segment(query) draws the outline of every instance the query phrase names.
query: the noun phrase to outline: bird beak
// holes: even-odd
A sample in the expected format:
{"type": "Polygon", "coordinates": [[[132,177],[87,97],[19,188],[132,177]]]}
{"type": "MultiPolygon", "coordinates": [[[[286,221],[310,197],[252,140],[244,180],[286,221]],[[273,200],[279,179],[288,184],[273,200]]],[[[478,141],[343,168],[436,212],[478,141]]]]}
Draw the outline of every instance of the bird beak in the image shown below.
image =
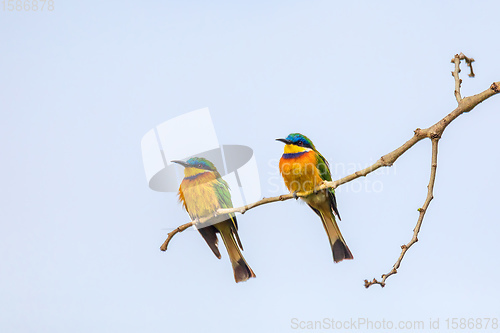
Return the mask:
{"type": "Polygon", "coordinates": [[[172,160],[171,162],[179,164],[185,167],[189,167],[190,165],[187,163],[183,161],[177,160],[172,160]]]}
{"type": "Polygon", "coordinates": [[[276,139],[276,141],[280,141],[286,144],[291,144],[291,141],[286,139],[281,138],[277,138],[279,139],[276,139]]]}

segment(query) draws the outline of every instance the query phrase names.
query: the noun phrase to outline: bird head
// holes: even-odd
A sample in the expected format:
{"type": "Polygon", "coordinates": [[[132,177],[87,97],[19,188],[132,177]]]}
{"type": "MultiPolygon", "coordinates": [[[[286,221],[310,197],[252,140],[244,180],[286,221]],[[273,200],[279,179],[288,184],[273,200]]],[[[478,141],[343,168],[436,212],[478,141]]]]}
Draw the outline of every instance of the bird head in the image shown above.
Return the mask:
{"type": "Polygon", "coordinates": [[[285,153],[289,154],[290,153],[296,153],[311,150],[317,151],[314,145],[310,139],[304,135],[299,133],[290,133],[286,139],[275,139],[284,143],[285,143],[285,153]]]}
{"type": "Polygon", "coordinates": [[[178,160],[171,161],[184,166],[184,173],[185,177],[189,177],[197,175],[202,173],[211,172],[215,174],[216,176],[220,177],[218,172],[216,168],[213,163],[204,158],[198,157],[192,157],[185,162],[178,160]]]}

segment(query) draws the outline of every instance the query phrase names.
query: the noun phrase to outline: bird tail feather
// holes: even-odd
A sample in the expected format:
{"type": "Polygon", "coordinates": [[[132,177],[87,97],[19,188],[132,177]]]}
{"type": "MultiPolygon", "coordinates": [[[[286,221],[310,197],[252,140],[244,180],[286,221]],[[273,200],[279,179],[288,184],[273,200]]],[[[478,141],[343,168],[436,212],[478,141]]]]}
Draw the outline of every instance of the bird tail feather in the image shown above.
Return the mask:
{"type": "Polygon", "coordinates": [[[257,276],[255,274],[245,260],[240,250],[237,239],[239,240],[236,230],[232,227],[220,228],[219,230],[220,234],[228,252],[229,257],[233,268],[235,281],[238,282],[242,282],[257,276]]]}
{"type": "Polygon", "coordinates": [[[327,212],[319,211],[323,225],[328,236],[332,250],[334,262],[339,262],[345,259],[353,259],[353,256],[341,234],[340,230],[337,224],[334,215],[329,209],[327,212]]]}

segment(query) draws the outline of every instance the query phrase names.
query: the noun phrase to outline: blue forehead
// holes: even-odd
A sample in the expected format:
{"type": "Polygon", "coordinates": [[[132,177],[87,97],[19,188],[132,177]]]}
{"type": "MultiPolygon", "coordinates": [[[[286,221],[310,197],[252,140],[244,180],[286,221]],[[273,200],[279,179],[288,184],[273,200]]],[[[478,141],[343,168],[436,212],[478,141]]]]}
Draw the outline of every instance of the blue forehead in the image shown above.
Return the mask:
{"type": "Polygon", "coordinates": [[[305,136],[299,133],[292,133],[291,135],[290,133],[286,139],[294,143],[301,142],[309,144],[311,143],[311,140],[310,140],[305,136]]]}
{"type": "Polygon", "coordinates": [[[198,157],[194,157],[189,159],[185,162],[187,163],[194,166],[200,164],[205,167],[212,169],[214,168],[214,165],[209,161],[203,158],[198,157]]]}

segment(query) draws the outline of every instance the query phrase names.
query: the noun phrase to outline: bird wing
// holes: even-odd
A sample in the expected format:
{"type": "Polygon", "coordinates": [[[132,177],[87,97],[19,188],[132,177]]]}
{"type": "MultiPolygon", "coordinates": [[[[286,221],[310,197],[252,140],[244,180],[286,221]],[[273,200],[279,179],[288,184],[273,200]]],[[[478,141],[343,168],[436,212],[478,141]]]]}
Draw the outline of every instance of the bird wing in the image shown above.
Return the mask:
{"type": "MultiPolygon", "coordinates": [[[[317,167],[320,174],[321,179],[325,181],[332,181],[331,174],[328,162],[318,151],[317,154],[317,167]]],[[[337,208],[337,204],[335,196],[335,192],[333,188],[330,188],[326,191],[328,191],[330,201],[332,210],[337,216],[341,221],[340,215],[337,208]]]]}
{"type": "MultiPolygon", "coordinates": [[[[199,232],[205,240],[208,245],[218,259],[221,259],[221,255],[218,246],[218,239],[216,233],[219,231],[212,225],[198,229],[199,232]]],[[[183,187],[181,183],[178,194],[179,200],[183,205],[186,211],[189,214],[188,206],[182,189],[183,187]]],[[[190,213],[190,217],[193,218],[191,215],[190,213]]]]}
{"type": "Polygon", "coordinates": [[[328,162],[318,151],[317,154],[317,167],[319,171],[321,178],[325,181],[330,181],[332,180],[328,162]]]}
{"type": "MultiPolygon", "coordinates": [[[[215,183],[214,188],[215,186],[215,192],[218,198],[221,208],[233,208],[229,186],[225,180],[219,177],[215,183]]],[[[243,247],[241,241],[237,232],[238,228],[236,216],[233,214],[228,214],[228,218],[225,222],[231,223],[231,229],[234,235],[234,236],[238,243],[239,247],[243,250],[243,247]]]]}

